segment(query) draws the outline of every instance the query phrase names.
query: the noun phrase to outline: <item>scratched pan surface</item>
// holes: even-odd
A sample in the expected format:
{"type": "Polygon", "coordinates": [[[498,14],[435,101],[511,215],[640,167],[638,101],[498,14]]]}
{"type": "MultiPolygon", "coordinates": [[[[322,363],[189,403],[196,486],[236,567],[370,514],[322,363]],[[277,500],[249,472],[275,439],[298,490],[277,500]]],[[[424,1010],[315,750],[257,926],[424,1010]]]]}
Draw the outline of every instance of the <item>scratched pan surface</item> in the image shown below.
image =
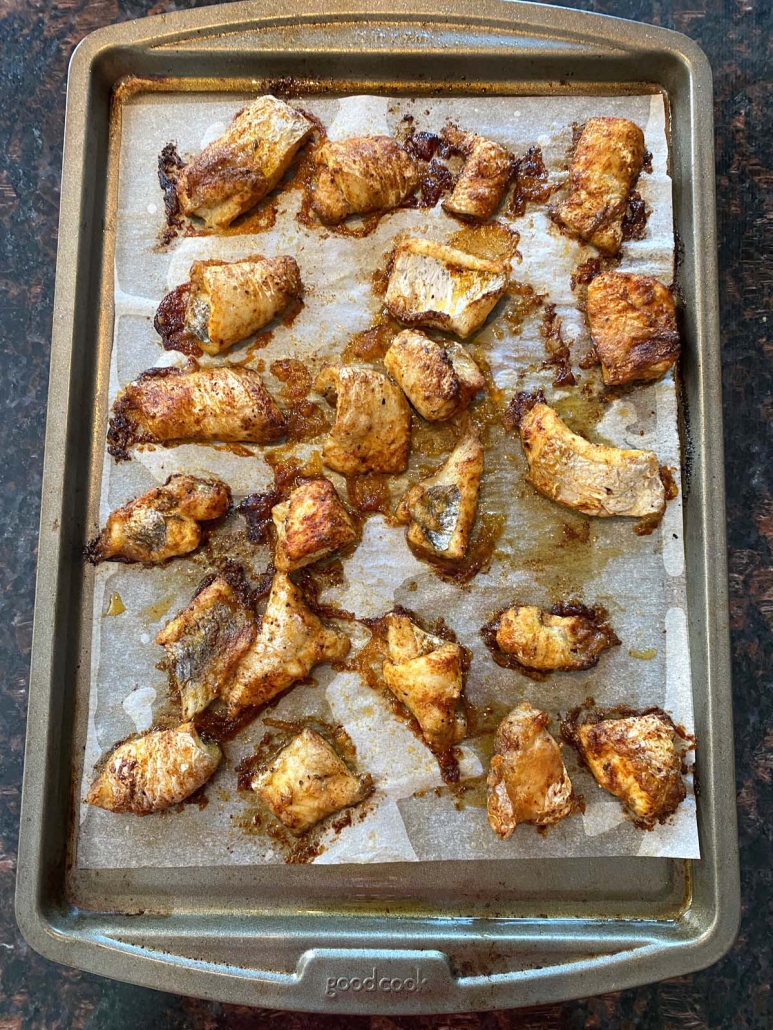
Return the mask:
{"type": "Polygon", "coordinates": [[[335,1012],[441,1012],[536,1004],[616,989],[691,971],[716,961],[732,943],[740,916],[728,643],[711,91],[709,64],[694,43],[679,34],[619,20],[537,5],[480,0],[473,6],[436,0],[377,0],[363,13],[357,0],[295,0],[290,17],[280,0],[263,0],[150,18],[98,31],[79,45],[70,70],[36,607],[17,893],[17,919],[33,948],[69,965],[162,989],[238,1003],[335,1012]],[[702,860],[693,862],[647,858],[431,863],[391,866],[311,866],[71,871],[68,863],[77,700],[88,697],[88,590],[80,554],[98,502],[113,318],[115,143],[110,131],[113,90],[128,76],[165,81],[164,89],[253,90],[264,80],[294,77],[303,92],[518,95],[663,90],[671,111],[671,155],[680,280],[685,302],[683,375],[689,440],[685,516],[692,671],[699,750],[696,763],[702,860]]]}

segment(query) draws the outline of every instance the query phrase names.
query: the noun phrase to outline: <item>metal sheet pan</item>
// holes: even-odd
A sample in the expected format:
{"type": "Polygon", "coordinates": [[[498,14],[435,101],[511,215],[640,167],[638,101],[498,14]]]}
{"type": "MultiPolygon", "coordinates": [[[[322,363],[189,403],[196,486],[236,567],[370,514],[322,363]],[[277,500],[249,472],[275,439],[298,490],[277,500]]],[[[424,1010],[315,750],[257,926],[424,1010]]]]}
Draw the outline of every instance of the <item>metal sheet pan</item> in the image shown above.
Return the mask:
{"type": "Polygon", "coordinates": [[[733,941],[740,917],[727,616],[711,87],[709,65],[697,46],[678,33],[546,6],[481,0],[472,16],[460,4],[417,0],[385,0],[362,12],[358,0],[298,0],[289,16],[277,0],[263,0],[152,18],[98,31],[79,45],[70,70],[34,640],[17,893],[17,918],[27,940],[39,952],[70,965],[158,988],[240,1003],[335,1012],[440,1012],[535,1004],[616,989],[701,968],[717,960],[733,941]],[[699,825],[703,857],[699,862],[647,859],[551,860],[485,863],[421,864],[404,877],[397,866],[71,871],[69,863],[74,728],[88,690],[89,656],[83,618],[90,601],[80,554],[98,499],[113,323],[112,292],[117,136],[110,131],[127,79],[150,80],[146,88],[240,90],[287,76],[301,81],[303,91],[520,94],[663,89],[670,105],[676,230],[684,250],[679,275],[685,301],[683,378],[691,441],[685,507],[691,649],[698,739],[699,825]]]}

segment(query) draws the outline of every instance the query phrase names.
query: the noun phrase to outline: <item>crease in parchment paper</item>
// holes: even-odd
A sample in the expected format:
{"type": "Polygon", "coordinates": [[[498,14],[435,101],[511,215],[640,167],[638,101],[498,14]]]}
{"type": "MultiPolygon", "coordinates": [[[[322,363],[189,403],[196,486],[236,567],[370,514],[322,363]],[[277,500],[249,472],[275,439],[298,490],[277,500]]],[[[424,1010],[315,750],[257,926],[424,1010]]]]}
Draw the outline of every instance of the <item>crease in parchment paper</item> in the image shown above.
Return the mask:
{"type": "MultiPolygon", "coordinates": [[[[440,614],[474,655],[466,691],[473,706],[513,706],[526,697],[556,718],[591,694],[599,704],[663,705],[688,732],[693,730],[681,496],[670,503],[661,526],[648,538],[634,535],[631,520],[590,520],[590,540],[569,550],[562,547],[564,528],[578,525],[582,518],[549,503],[524,483],[525,462],[517,440],[507,439],[500,454],[487,454],[481,505],[507,518],[491,567],[463,588],[442,581],[406,548],[404,531],[375,516],[366,523],[361,544],[344,562],[343,583],[326,589],[323,599],[368,618],[401,603],[431,621],[440,614]],[[548,606],[560,596],[604,605],[623,645],[604,654],[595,670],[558,674],[539,684],[495,665],[477,632],[493,612],[516,600],[548,606]]],[[[123,108],[117,224],[114,344],[109,377],[109,399],[146,367],[184,363],[182,355],[163,351],[151,320],[165,292],[184,281],[194,259],[291,254],[300,264],[306,305],[290,327],[278,323],[268,344],[253,353],[271,390],[282,387],[267,371],[272,361],[289,356],[302,359],[313,371],[338,356],[352,334],[370,328],[382,305],[371,280],[400,231],[446,240],[461,227],[440,210],[399,210],[385,217],[370,236],[357,240],[302,226],[295,217],[301,193],[287,189],[278,197],[276,226],[257,235],[178,237],[166,251],[156,246],[162,209],[156,175],[157,155],[172,138],[187,156],[217,136],[246,99],[230,95],[139,94],[123,108]]],[[[323,666],[314,671],[315,684],[299,685],[281,698],[270,714],[286,721],[309,716],[342,723],[356,745],[360,768],[374,774],[377,790],[364,815],[337,832],[326,830],[317,863],[638,855],[697,858],[699,853],[693,789],[675,817],[648,834],[633,827],[616,800],[599,788],[568,747],[563,754],[577,791],[586,797],[586,814],[564,820],[544,835],[524,825],[506,842],[494,837],[482,805],[462,805],[442,787],[436,760],[421,742],[356,675],[323,666]]],[[[332,139],[367,133],[394,133],[403,115],[412,114],[416,130],[439,130],[448,119],[508,145],[517,156],[540,144],[552,180],[563,180],[573,124],[596,115],[628,116],[643,127],[654,168],[637,185],[649,211],[646,236],[624,244],[620,268],[673,281],[674,239],[663,98],[650,96],[390,99],[385,97],[307,98],[296,102],[322,119],[332,139]]],[[[104,563],[95,572],[90,698],[79,732],[85,748],[80,796],[84,797],[96,762],[117,741],[145,728],[160,705],[168,704],[165,674],[155,666],[163,654],[153,641],[160,627],[187,603],[206,570],[200,558],[177,560],[158,570],[104,563]],[[104,615],[114,591],[126,608],[117,618],[104,615]]],[[[281,848],[260,833],[246,833],[237,822],[247,803],[237,791],[235,768],[267,730],[260,718],[224,747],[227,757],[207,788],[208,805],[140,819],[81,806],[76,861],[80,867],[185,866],[284,862],[281,848]]],[[[135,451],[129,463],[104,459],[100,517],[177,471],[219,475],[230,483],[236,501],[273,481],[259,446],[248,446],[252,458],[189,443],[135,451]]],[[[521,234],[513,274],[556,305],[575,368],[590,342],[569,274],[594,252],[561,234],[541,206],[530,205],[522,218],[511,219],[504,207],[498,216],[521,234]]],[[[469,346],[489,362],[496,385],[507,393],[541,385],[570,424],[586,375],[573,388],[552,388],[537,311],[514,334],[498,312],[469,346]]],[[[676,388],[672,375],[611,401],[592,431],[594,439],[625,446],[653,448],[664,465],[680,468],[676,388]]],[[[488,766],[490,741],[472,737],[462,744],[461,778],[481,778],[488,766]]],[[[267,548],[256,548],[251,570],[261,571],[268,560],[267,548]]],[[[238,344],[228,355],[202,362],[243,359],[247,347],[238,344]]],[[[322,445],[317,441],[297,449],[305,456],[322,445]]],[[[368,637],[355,631],[356,647],[368,637]]]]}

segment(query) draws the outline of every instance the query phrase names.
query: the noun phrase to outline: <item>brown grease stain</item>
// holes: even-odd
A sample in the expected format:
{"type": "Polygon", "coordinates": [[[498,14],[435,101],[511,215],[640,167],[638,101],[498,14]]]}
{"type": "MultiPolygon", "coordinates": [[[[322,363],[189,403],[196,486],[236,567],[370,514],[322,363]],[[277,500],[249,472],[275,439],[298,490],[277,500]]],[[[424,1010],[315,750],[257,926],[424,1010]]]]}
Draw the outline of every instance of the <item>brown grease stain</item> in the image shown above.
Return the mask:
{"type": "Polygon", "coordinates": [[[105,612],[105,616],[110,617],[114,617],[122,614],[127,610],[120,596],[116,591],[110,594],[108,606],[105,612]]]}
{"type": "Polygon", "coordinates": [[[554,387],[572,386],[576,385],[576,380],[571,368],[571,359],[569,349],[561,335],[562,319],[556,314],[555,305],[551,303],[545,306],[540,331],[544,339],[547,356],[545,367],[554,366],[556,370],[553,381],[554,387]]]}

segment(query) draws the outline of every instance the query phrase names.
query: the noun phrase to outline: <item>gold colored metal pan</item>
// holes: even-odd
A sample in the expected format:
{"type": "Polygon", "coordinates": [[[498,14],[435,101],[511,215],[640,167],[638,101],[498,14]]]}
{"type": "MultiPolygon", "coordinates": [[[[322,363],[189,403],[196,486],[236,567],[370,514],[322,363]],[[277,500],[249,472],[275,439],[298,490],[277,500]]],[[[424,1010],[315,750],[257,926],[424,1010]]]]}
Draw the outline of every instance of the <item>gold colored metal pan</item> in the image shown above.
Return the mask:
{"type": "Polygon", "coordinates": [[[93,33],[74,52],[69,78],[56,293],[16,908],[20,928],[33,949],[68,965],[161,989],[245,1004],[349,1013],[466,1011],[537,1004],[600,993],[698,969],[714,962],[732,945],[740,916],[727,611],[711,75],[707,59],[689,38],[663,29],[549,6],[481,0],[474,5],[436,0],[259,0],[137,20],[93,33]],[[110,121],[114,92],[128,77],[173,79],[175,89],[244,89],[244,82],[289,77],[305,81],[305,90],[526,94],[663,89],[670,105],[676,231],[684,249],[679,275],[685,302],[683,373],[691,443],[685,510],[692,667],[698,740],[700,862],[636,858],[432,864],[353,866],[102,870],[74,873],[69,867],[74,727],[89,690],[89,644],[82,627],[91,604],[81,556],[90,513],[96,511],[103,450],[113,315],[111,194],[117,173],[110,121]]]}

